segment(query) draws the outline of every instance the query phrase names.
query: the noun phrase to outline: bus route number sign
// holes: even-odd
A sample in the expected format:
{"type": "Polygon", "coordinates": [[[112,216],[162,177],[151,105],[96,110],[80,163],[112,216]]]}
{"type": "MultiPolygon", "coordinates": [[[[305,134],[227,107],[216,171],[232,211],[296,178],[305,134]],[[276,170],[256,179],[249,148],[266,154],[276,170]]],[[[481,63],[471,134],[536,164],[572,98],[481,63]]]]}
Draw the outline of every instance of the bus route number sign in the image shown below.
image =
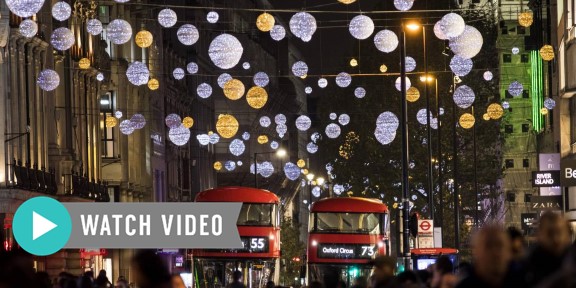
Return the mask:
{"type": "Polygon", "coordinates": [[[319,244],[317,250],[318,258],[331,259],[370,259],[374,258],[377,254],[378,250],[376,245],[364,244],[319,244]]]}

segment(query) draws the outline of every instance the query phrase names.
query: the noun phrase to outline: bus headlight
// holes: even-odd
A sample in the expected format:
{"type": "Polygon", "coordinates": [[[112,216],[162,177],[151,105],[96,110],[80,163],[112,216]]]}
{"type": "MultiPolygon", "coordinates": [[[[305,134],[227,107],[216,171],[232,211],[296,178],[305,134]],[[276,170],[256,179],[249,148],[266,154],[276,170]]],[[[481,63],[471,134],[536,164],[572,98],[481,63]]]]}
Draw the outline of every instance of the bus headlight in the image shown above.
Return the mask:
{"type": "Polygon", "coordinates": [[[270,240],[274,240],[275,238],[275,237],[272,233],[269,237],[270,240]]]}
{"type": "Polygon", "coordinates": [[[384,242],[380,241],[378,243],[378,247],[380,248],[384,247],[384,242]]]}
{"type": "Polygon", "coordinates": [[[311,243],[311,245],[315,247],[316,245],[317,247],[317,243],[318,244],[316,240],[312,240],[311,243]]]}

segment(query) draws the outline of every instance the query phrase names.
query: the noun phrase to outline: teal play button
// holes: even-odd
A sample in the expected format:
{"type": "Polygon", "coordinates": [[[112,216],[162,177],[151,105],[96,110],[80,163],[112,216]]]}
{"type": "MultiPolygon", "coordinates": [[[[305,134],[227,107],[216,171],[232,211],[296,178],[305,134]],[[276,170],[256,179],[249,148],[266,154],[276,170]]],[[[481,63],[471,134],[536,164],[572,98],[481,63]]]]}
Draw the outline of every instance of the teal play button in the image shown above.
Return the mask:
{"type": "Polygon", "coordinates": [[[67,210],[61,203],[54,199],[47,197],[35,197],[24,202],[16,211],[13,221],[13,231],[15,239],[20,246],[29,253],[40,256],[43,256],[55,253],[65,246],[70,236],[72,227],[71,218],[67,210]]]}

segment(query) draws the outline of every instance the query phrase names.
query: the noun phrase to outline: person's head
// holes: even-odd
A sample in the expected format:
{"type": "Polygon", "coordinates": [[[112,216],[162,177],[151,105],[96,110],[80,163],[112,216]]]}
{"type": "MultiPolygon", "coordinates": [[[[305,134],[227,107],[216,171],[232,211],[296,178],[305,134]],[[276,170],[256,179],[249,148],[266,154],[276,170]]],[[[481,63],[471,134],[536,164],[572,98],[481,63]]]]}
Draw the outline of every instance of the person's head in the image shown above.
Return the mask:
{"type": "Polygon", "coordinates": [[[179,274],[173,274],[171,280],[171,287],[174,288],[186,288],[185,284],[182,278],[179,274]]]}
{"type": "Polygon", "coordinates": [[[92,280],[91,278],[85,275],[81,277],[79,285],[79,288],[91,288],[93,287],[92,280]]]}
{"type": "Polygon", "coordinates": [[[50,277],[47,272],[37,272],[35,275],[35,285],[39,288],[50,288],[52,287],[50,277]]]}
{"type": "Polygon", "coordinates": [[[377,256],[373,261],[373,270],[374,280],[378,282],[394,276],[394,272],[396,267],[396,261],[392,257],[388,256],[377,256]]]}
{"type": "Polygon", "coordinates": [[[436,261],[434,267],[434,271],[442,275],[453,273],[454,267],[452,262],[448,256],[444,255],[441,255],[436,261]]]}
{"type": "Polygon", "coordinates": [[[100,270],[98,276],[99,278],[103,278],[107,277],[106,270],[102,270],[104,269],[100,270]]]}
{"type": "Polygon", "coordinates": [[[135,255],[132,259],[132,270],[134,273],[135,282],[137,286],[142,288],[161,287],[165,285],[169,285],[171,278],[167,268],[160,257],[150,250],[142,250],[135,255]]]}
{"type": "Polygon", "coordinates": [[[478,231],[473,239],[472,246],[472,255],[475,261],[474,269],[478,276],[484,280],[492,284],[499,284],[503,279],[508,269],[511,258],[510,240],[503,229],[499,226],[495,225],[487,225],[478,231]]]}
{"type": "Polygon", "coordinates": [[[421,284],[421,282],[417,275],[417,274],[410,270],[408,270],[401,273],[397,275],[397,280],[400,285],[400,287],[419,287],[421,284]]]}
{"type": "Polygon", "coordinates": [[[522,232],[515,227],[510,227],[507,229],[507,233],[510,239],[511,245],[511,250],[513,259],[518,259],[522,257],[524,253],[524,236],[523,238],[522,232]]]}
{"type": "Polygon", "coordinates": [[[368,282],[366,277],[361,276],[354,278],[354,283],[353,285],[357,288],[367,288],[368,286],[368,282]]]}
{"type": "Polygon", "coordinates": [[[242,272],[238,270],[236,270],[235,272],[234,270],[232,277],[233,275],[233,282],[241,282],[242,280],[242,276],[243,278],[242,272]]]}
{"type": "Polygon", "coordinates": [[[91,279],[95,278],[94,277],[93,271],[89,270],[90,271],[86,271],[84,274],[84,276],[86,276],[90,278],[91,279]]]}
{"type": "Polygon", "coordinates": [[[551,212],[546,212],[540,216],[537,234],[537,241],[542,248],[553,255],[558,256],[565,252],[570,244],[570,231],[568,223],[563,218],[561,215],[551,212]]]}
{"type": "Polygon", "coordinates": [[[274,282],[275,281],[268,281],[266,284],[266,288],[275,288],[276,286],[274,282]]]}

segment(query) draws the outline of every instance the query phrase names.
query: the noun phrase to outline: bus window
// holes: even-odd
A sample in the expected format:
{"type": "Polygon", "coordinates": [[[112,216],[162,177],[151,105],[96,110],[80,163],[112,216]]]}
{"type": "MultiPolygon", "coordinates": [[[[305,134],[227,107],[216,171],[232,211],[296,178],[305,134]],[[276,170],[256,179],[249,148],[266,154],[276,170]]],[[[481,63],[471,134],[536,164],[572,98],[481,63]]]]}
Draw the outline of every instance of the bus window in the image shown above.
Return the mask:
{"type": "Polygon", "coordinates": [[[313,228],[313,232],[338,233],[365,234],[377,234],[381,233],[380,222],[382,218],[379,213],[338,213],[325,212],[314,214],[316,226],[313,228]]]}
{"type": "Polygon", "coordinates": [[[261,204],[247,203],[243,203],[238,219],[237,224],[239,226],[271,226],[275,225],[274,217],[275,213],[275,204],[261,204]]]}

